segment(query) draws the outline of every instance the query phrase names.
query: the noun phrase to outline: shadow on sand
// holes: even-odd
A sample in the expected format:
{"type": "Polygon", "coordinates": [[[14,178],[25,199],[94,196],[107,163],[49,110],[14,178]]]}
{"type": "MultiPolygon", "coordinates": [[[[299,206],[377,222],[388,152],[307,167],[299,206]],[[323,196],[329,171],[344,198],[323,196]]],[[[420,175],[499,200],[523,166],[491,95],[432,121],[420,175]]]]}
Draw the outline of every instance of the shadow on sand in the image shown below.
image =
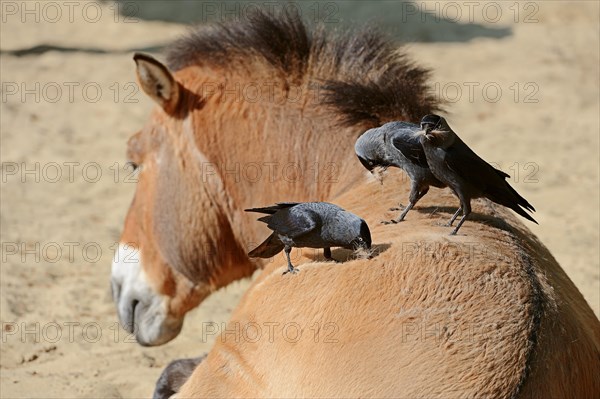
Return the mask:
{"type": "MultiPolygon", "coordinates": [[[[212,1],[182,0],[168,1],[116,0],[120,14],[134,22],[141,20],[170,22],[193,25],[211,22],[222,22],[247,18],[259,7],[270,12],[296,9],[308,24],[321,24],[330,29],[361,27],[365,25],[375,27],[400,42],[465,42],[478,38],[488,38],[499,39],[512,35],[512,29],[508,27],[456,22],[458,14],[464,12],[456,8],[447,12],[447,3],[435,2],[430,10],[418,2],[396,0],[376,2],[363,0],[351,1],[317,1],[293,2],[278,0],[266,2],[240,1],[212,1]],[[452,19],[444,18],[439,15],[446,15],[452,19]]],[[[39,55],[49,51],[70,52],[80,52],[93,54],[145,52],[158,53],[165,47],[165,42],[151,46],[118,50],[106,50],[98,48],[86,48],[68,47],[45,44],[14,50],[0,50],[0,54],[18,56],[39,55]]]]}
{"type": "Polygon", "coordinates": [[[276,0],[267,2],[255,1],[213,1],[209,2],[192,0],[164,1],[117,0],[122,15],[133,19],[152,20],[188,24],[195,24],[218,21],[223,22],[227,20],[246,18],[255,10],[260,7],[270,12],[276,12],[284,10],[297,10],[309,24],[324,24],[327,28],[354,27],[369,23],[398,40],[405,42],[464,42],[483,37],[499,39],[513,34],[511,28],[504,26],[492,26],[493,19],[486,25],[475,23],[459,23],[458,20],[471,20],[472,15],[485,17],[483,4],[468,10],[441,2],[426,5],[421,2],[394,0],[373,2],[367,0],[345,1],[313,1],[295,2],[276,0]]]}

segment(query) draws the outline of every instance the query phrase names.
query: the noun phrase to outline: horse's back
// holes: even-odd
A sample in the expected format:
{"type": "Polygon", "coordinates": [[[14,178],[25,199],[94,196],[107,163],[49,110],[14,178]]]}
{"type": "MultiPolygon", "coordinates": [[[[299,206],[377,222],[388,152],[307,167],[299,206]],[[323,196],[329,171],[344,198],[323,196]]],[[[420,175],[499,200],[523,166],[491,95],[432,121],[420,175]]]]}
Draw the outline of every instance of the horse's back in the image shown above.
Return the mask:
{"type": "MultiPolygon", "coordinates": [[[[343,263],[320,262],[312,250],[303,252],[306,258],[298,262],[300,274],[281,277],[284,261],[278,258],[268,266],[248,291],[224,332],[217,336],[214,349],[184,387],[181,396],[324,397],[444,397],[465,396],[506,397],[567,396],[588,397],[600,390],[596,376],[600,374],[598,320],[575,287],[546,249],[517,222],[511,227],[502,219],[516,220],[513,216],[482,201],[474,207],[493,214],[484,223],[470,222],[460,236],[454,237],[425,212],[428,201],[440,202],[441,191],[424,200],[420,211],[410,215],[411,219],[398,225],[384,226],[378,223],[386,205],[375,201],[365,204],[364,198],[375,198],[380,188],[368,184],[349,191],[335,202],[364,217],[371,225],[376,254],[373,259],[349,260],[343,263]]],[[[333,257],[342,258],[348,255],[347,251],[333,250],[333,257]]]]}

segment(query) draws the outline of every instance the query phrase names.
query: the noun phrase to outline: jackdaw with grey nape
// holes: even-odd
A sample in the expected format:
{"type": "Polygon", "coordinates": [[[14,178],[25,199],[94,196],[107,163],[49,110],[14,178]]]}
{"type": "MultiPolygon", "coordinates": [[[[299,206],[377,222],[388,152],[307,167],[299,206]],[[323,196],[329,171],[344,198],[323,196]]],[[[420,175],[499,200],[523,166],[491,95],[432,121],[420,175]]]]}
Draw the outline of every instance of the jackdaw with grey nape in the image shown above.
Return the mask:
{"type": "Polygon", "coordinates": [[[365,221],[357,216],[333,204],[322,202],[309,202],[305,203],[286,202],[267,207],[247,209],[244,211],[263,213],[269,215],[257,219],[267,224],[273,232],[263,243],[249,253],[249,257],[269,258],[284,250],[287,258],[288,268],[283,274],[290,273],[295,274],[298,270],[291,264],[290,255],[292,247],[324,248],[324,255],[326,259],[332,259],[330,247],[341,247],[354,250],[371,248],[371,237],[369,228],[365,221]]]}
{"type": "Polygon", "coordinates": [[[485,197],[494,202],[509,208],[530,221],[537,223],[525,210],[532,212],[535,211],[534,207],[511,187],[505,179],[511,176],[493,167],[481,158],[467,146],[449,126],[443,117],[431,114],[422,118],[421,125],[422,132],[420,138],[430,168],[434,176],[451,188],[455,195],[459,198],[461,205],[447,225],[451,227],[462,208],[463,216],[451,234],[455,235],[471,211],[470,199],[485,197]]]}
{"type": "Polygon", "coordinates": [[[409,203],[399,217],[390,221],[386,221],[382,223],[397,223],[404,220],[405,216],[428,191],[430,186],[441,188],[446,186],[433,175],[429,169],[423,148],[420,142],[420,127],[415,124],[404,122],[397,121],[387,123],[377,128],[370,129],[360,136],[355,144],[355,152],[363,166],[371,172],[377,167],[387,168],[391,166],[403,169],[411,179],[411,190],[409,196],[409,203]]]}

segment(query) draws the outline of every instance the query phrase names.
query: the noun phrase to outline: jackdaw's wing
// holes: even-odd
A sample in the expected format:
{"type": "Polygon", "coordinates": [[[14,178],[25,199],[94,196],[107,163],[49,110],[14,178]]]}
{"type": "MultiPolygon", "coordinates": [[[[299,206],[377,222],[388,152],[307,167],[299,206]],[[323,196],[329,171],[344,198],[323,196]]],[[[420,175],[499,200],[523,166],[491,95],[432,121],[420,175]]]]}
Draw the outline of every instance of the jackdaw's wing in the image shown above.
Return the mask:
{"type": "Polygon", "coordinates": [[[305,210],[293,212],[291,209],[284,209],[268,217],[267,226],[272,230],[280,234],[293,238],[298,237],[310,232],[317,227],[316,215],[311,210],[305,210]]]}
{"type": "Polygon", "coordinates": [[[535,220],[521,208],[531,211],[535,211],[535,208],[524,198],[513,189],[505,179],[511,176],[493,167],[478,156],[461,141],[457,141],[446,150],[445,161],[448,167],[464,179],[485,193],[485,196],[495,202],[505,206],[513,210],[520,215],[537,224],[535,220]]]}
{"type": "Polygon", "coordinates": [[[429,168],[425,154],[424,150],[420,142],[418,137],[413,138],[405,136],[397,136],[392,139],[393,146],[401,152],[403,156],[413,163],[424,168],[429,168]]]}
{"type": "Polygon", "coordinates": [[[445,156],[444,160],[448,168],[468,182],[478,188],[485,191],[487,187],[505,183],[505,178],[510,178],[510,176],[502,171],[496,169],[480,157],[474,152],[463,142],[457,137],[455,143],[445,150],[445,156]]]}

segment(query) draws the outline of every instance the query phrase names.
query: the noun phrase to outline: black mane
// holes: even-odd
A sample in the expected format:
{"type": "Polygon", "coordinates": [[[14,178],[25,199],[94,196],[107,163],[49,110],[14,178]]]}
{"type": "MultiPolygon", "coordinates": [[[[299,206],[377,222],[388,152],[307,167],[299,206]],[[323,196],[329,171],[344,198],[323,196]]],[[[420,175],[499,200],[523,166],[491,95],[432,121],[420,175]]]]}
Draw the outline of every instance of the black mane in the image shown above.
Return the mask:
{"type": "Polygon", "coordinates": [[[252,65],[258,62],[274,70],[274,76],[284,75],[289,83],[302,82],[318,86],[320,102],[333,107],[341,114],[342,123],[348,125],[367,122],[373,125],[379,125],[387,121],[401,119],[418,122],[422,116],[439,110],[438,102],[431,93],[426,82],[429,77],[429,71],[411,63],[398,47],[383,35],[370,28],[355,32],[331,33],[320,27],[310,29],[296,13],[284,12],[275,15],[260,11],[241,21],[200,26],[170,46],[167,56],[168,67],[176,71],[192,65],[204,65],[252,70],[252,65]]]}

